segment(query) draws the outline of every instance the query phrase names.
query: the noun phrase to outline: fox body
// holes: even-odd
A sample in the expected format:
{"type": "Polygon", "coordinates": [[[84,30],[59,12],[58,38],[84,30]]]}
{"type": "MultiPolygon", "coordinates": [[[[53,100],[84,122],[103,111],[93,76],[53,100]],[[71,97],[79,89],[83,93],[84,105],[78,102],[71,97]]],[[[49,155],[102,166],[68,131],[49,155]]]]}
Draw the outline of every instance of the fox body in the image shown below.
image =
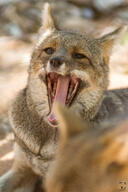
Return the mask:
{"type": "Polygon", "coordinates": [[[39,177],[44,178],[48,170],[49,164],[53,161],[58,139],[57,120],[54,111],[54,103],[59,102],[73,110],[76,115],[81,117],[92,124],[99,123],[104,119],[108,119],[117,114],[125,113],[128,106],[128,94],[127,89],[121,90],[106,91],[108,85],[109,59],[112,49],[115,40],[122,30],[120,28],[115,31],[100,38],[96,39],[86,34],[67,32],[59,30],[55,21],[54,21],[50,6],[47,3],[44,10],[43,25],[40,30],[38,41],[33,51],[28,72],[29,73],[28,82],[25,89],[19,92],[19,93],[12,103],[9,113],[10,120],[15,136],[15,157],[12,169],[0,179],[0,192],[7,192],[20,190],[24,192],[33,191],[39,177]]]}
{"type": "Polygon", "coordinates": [[[102,122],[99,126],[94,129],[90,129],[88,124],[84,122],[76,116],[74,118],[74,114],[62,106],[58,106],[57,109],[58,118],[60,122],[60,140],[58,149],[55,161],[52,165],[47,177],[46,186],[46,191],[51,192],[86,192],[93,192],[91,191],[100,192],[118,192],[122,190],[127,191],[128,159],[128,120],[128,116],[120,116],[110,121],[106,121],[102,122]]]}

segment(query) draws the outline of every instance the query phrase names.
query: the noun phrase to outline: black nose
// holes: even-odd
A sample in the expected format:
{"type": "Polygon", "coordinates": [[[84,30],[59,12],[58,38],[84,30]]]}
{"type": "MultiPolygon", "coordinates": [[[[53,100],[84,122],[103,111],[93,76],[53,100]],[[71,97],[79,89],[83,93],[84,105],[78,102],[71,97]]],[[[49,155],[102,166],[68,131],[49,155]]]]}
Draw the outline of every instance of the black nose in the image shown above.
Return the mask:
{"type": "Polygon", "coordinates": [[[63,64],[63,62],[62,58],[58,57],[53,57],[55,58],[51,58],[50,63],[51,66],[56,68],[63,64]]]}

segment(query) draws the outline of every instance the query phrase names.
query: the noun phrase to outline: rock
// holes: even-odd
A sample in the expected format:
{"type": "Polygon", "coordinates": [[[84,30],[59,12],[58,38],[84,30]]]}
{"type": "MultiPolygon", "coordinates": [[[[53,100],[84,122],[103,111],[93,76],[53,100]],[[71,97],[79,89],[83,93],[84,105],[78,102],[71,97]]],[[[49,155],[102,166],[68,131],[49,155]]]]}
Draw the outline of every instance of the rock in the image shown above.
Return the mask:
{"type": "Polygon", "coordinates": [[[101,11],[108,11],[118,6],[122,5],[125,1],[126,0],[93,0],[93,3],[96,8],[101,11]]]}

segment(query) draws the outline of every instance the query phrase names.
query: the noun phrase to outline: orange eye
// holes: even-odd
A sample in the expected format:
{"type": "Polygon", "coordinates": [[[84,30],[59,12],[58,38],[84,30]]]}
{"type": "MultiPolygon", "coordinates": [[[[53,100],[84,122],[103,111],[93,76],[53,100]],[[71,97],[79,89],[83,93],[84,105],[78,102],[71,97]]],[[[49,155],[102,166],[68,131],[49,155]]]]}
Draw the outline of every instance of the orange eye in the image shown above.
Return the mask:
{"type": "Polygon", "coordinates": [[[51,47],[47,47],[49,48],[45,48],[44,51],[46,54],[51,55],[55,52],[55,49],[51,47]]]}

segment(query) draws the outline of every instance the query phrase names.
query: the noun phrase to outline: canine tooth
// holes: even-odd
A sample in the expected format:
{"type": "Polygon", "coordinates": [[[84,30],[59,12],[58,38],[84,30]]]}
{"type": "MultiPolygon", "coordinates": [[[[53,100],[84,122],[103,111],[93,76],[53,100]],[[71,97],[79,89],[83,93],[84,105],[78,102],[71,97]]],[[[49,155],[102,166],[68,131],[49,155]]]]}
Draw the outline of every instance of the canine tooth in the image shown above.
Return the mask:
{"type": "Polygon", "coordinates": [[[72,93],[73,89],[73,86],[74,85],[70,84],[69,91],[68,90],[68,95],[67,99],[70,99],[70,97],[72,93]]]}
{"type": "Polygon", "coordinates": [[[52,103],[51,92],[51,82],[49,77],[47,77],[47,82],[48,80],[47,84],[48,88],[48,94],[50,106],[50,108],[52,103]]]}
{"type": "Polygon", "coordinates": [[[73,98],[78,88],[79,84],[79,82],[76,82],[73,92],[72,93],[73,98]]]}
{"type": "Polygon", "coordinates": [[[57,84],[57,82],[54,82],[53,87],[53,97],[55,95],[57,84]]]}

